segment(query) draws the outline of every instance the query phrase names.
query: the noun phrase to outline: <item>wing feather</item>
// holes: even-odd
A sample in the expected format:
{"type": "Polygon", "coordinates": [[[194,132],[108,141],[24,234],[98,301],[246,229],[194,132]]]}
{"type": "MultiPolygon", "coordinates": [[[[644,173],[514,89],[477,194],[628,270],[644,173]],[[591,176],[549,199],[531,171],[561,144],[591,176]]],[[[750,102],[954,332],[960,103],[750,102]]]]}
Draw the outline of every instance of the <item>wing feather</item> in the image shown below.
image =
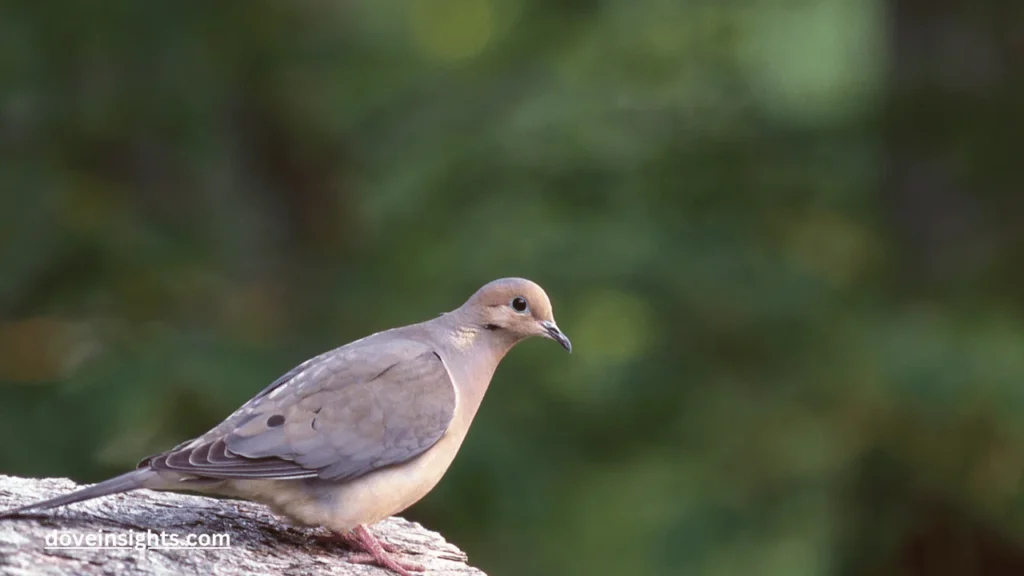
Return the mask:
{"type": "Polygon", "coordinates": [[[288,479],[316,477],[341,480],[360,476],[373,470],[407,461],[426,451],[444,435],[454,415],[457,396],[450,376],[440,356],[424,343],[409,340],[390,340],[351,348],[345,347],[305,362],[283,376],[207,434],[139,464],[158,470],[170,470],[202,478],[227,479],[288,479]]]}

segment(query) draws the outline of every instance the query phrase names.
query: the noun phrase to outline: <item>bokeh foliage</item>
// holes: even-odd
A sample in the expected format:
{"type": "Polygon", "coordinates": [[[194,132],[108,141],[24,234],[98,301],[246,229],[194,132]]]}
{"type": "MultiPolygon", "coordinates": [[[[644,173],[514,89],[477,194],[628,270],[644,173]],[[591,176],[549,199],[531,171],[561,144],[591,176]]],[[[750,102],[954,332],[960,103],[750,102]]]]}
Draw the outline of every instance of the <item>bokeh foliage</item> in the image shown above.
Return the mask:
{"type": "Polygon", "coordinates": [[[1011,145],[1020,87],[985,67],[1013,49],[996,41],[1010,17],[941,20],[954,11],[906,1],[823,0],[812,2],[441,0],[354,2],[64,2],[0,4],[0,435],[0,471],[98,480],[205,430],[285,370],[311,355],[385,327],[417,321],[456,306],[480,284],[499,276],[527,276],[549,289],[561,327],[575,340],[571,357],[549,343],[527,342],[502,364],[465,447],[441,486],[409,513],[469,551],[472,563],[495,575],[980,574],[993,554],[1012,563],[1024,528],[1018,488],[1024,451],[1024,320],[1021,316],[1019,148],[1011,145]],[[919,44],[913,34],[934,29],[953,34],[919,44]],[[958,48],[967,56],[932,62],[958,48]]]}

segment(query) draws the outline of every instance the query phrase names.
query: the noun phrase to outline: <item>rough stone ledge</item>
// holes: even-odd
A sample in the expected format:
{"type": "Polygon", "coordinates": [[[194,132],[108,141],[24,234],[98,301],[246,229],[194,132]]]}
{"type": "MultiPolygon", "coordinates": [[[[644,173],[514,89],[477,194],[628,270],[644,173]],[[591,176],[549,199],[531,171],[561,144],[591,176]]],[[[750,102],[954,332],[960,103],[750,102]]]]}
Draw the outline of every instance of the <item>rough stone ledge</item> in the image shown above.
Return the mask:
{"type": "MultiPolygon", "coordinates": [[[[339,545],[315,541],[316,530],[288,526],[260,505],[247,502],[142,490],[0,520],[0,576],[72,575],[77,576],[134,574],[143,575],[272,575],[395,576],[379,567],[351,564],[345,560],[350,553],[339,545]],[[149,532],[175,534],[182,540],[189,534],[229,534],[230,542],[228,549],[47,549],[47,538],[53,544],[58,536],[82,538],[91,534],[125,534],[124,539],[149,532]]],[[[483,572],[466,565],[466,555],[441,537],[417,524],[394,516],[371,527],[372,532],[403,549],[409,559],[425,565],[425,576],[486,576],[483,572]]],[[[30,479],[0,475],[0,510],[65,493],[79,486],[68,479],[30,479]]]]}

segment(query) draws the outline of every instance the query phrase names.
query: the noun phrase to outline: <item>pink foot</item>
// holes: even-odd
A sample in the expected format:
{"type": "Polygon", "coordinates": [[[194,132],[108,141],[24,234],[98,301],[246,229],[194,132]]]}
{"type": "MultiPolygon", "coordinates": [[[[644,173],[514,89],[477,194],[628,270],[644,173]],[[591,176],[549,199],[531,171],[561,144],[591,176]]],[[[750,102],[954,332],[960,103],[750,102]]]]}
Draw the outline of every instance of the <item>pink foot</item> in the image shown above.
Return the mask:
{"type": "MultiPolygon", "coordinates": [[[[363,551],[365,548],[359,537],[351,533],[340,534],[332,532],[327,535],[315,535],[314,538],[317,542],[327,545],[339,544],[353,551],[358,552],[363,551]]],[[[405,550],[381,538],[374,538],[380,546],[385,552],[395,554],[405,552],[405,550]]]]}
{"type": "Polygon", "coordinates": [[[376,538],[364,525],[359,525],[352,532],[345,534],[334,534],[323,539],[342,543],[356,552],[346,558],[350,563],[374,565],[391,570],[400,576],[412,576],[409,572],[423,572],[426,568],[421,564],[407,561],[391,556],[399,551],[397,547],[387,542],[376,538]]]}
{"type": "Polygon", "coordinates": [[[405,551],[397,546],[381,538],[377,538],[377,542],[379,543],[381,547],[384,551],[393,554],[397,554],[402,553],[405,551]]]}
{"type": "Polygon", "coordinates": [[[365,553],[361,552],[350,555],[346,559],[349,563],[356,564],[365,564],[378,566],[392,571],[401,576],[412,576],[411,572],[424,572],[426,567],[421,564],[402,560],[385,554],[384,556],[376,556],[371,553],[365,553]]]}

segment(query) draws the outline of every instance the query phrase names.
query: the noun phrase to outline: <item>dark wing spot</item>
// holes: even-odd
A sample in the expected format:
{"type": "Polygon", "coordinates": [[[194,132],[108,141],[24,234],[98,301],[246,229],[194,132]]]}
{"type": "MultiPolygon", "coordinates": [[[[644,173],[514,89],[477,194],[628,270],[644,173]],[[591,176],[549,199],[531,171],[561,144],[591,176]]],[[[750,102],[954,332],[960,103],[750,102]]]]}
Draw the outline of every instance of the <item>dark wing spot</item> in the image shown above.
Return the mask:
{"type": "Polygon", "coordinates": [[[267,426],[272,427],[277,427],[282,425],[285,421],[285,416],[278,414],[272,415],[267,421],[267,426]]]}

